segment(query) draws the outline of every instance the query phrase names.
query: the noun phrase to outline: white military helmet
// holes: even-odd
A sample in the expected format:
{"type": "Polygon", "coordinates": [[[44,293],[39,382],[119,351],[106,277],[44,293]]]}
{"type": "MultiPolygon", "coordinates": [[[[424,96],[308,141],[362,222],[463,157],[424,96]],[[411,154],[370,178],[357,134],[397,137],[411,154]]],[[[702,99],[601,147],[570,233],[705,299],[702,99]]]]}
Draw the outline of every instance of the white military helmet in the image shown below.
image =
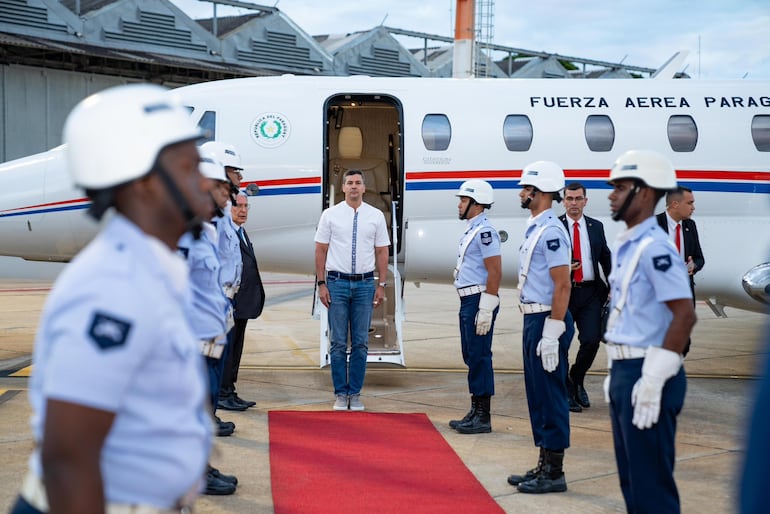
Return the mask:
{"type": "Polygon", "coordinates": [[[202,133],[191,120],[188,112],[167,88],[149,84],[133,84],[110,88],[90,96],[80,102],[69,115],[65,123],[63,133],[68,165],[74,184],[86,189],[100,190],[126,183],[146,175],[152,168],[160,152],[167,146],[201,137],[202,133]]]}
{"type": "Polygon", "coordinates": [[[225,167],[230,167],[242,170],[243,168],[240,155],[233,145],[224,143],[219,141],[209,141],[200,146],[200,152],[212,152],[225,167]]]}
{"type": "Polygon", "coordinates": [[[558,192],[565,188],[565,179],[563,169],[556,163],[549,161],[537,161],[528,165],[523,169],[521,179],[519,183],[520,186],[526,186],[530,185],[535,187],[542,192],[558,192]]]}
{"type": "Polygon", "coordinates": [[[200,159],[199,168],[202,175],[207,178],[223,182],[228,181],[224,166],[216,157],[213,152],[200,151],[200,159]]]}
{"type": "Polygon", "coordinates": [[[471,198],[481,205],[492,205],[494,202],[492,186],[486,181],[478,179],[473,179],[463,182],[455,196],[463,196],[471,198]]]}
{"type": "Polygon", "coordinates": [[[609,181],[625,179],[635,179],[644,182],[648,187],[661,190],[672,190],[677,188],[677,182],[675,170],[671,162],[664,156],[658,152],[646,150],[631,150],[622,154],[614,163],[610,171],[609,181]]]}

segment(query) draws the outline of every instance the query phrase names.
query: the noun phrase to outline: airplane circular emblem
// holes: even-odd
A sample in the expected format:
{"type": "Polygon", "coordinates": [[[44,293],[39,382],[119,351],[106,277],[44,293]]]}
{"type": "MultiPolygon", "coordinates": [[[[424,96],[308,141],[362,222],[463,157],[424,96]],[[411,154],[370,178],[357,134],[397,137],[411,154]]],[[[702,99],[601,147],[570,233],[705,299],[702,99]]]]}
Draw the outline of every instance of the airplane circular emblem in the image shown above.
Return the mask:
{"type": "Polygon", "coordinates": [[[254,141],[259,145],[266,148],[274,148],[283,144],[289,138],[290,132],[290,125],[287,119],[282,115],[278,113],[270,112],[272,113],[262,113],[251,123],[251,135],[254,141]]]}

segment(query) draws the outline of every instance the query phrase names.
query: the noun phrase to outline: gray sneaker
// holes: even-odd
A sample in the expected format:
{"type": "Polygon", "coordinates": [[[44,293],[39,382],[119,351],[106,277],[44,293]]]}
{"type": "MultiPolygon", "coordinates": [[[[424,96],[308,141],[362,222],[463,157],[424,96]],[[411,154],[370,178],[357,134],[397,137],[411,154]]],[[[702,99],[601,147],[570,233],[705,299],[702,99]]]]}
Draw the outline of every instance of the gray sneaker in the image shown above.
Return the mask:
{"type": "Polygon", "coordinates": [[[350,401],[350,411],[361,411],[366,410],[360,399],[360,394],[354,394],[349,397],[350,401]]]}
{"type": "Polygon", "coordinates": [[[332,409],[338,411],[344,410],[348,410],[348,396],[340,394],[336,395],[336,399],[332,409]]]}

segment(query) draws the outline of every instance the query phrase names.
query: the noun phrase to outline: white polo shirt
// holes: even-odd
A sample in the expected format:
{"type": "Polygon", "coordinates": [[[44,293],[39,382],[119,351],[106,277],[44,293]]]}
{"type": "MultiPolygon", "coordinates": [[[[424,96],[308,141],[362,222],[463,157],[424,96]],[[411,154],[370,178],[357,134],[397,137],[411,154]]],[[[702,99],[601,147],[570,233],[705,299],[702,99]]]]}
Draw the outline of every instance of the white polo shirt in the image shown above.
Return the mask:
{"type": "Polygon", "coordinates": [[[315,243],[329,244],[326,262],[326,270],[352,274],[368,273],[375,270],[375,247],[386,247],[390,245],[390,241],[384,216],[382,212],[366,203],[362,203],[357,209],[353,209],[347,202],[343,201],[336,205],[328,208],[322,213],[314,239],[315,243]],[[356,237],[354,246],[354,224],[356,237]]]}

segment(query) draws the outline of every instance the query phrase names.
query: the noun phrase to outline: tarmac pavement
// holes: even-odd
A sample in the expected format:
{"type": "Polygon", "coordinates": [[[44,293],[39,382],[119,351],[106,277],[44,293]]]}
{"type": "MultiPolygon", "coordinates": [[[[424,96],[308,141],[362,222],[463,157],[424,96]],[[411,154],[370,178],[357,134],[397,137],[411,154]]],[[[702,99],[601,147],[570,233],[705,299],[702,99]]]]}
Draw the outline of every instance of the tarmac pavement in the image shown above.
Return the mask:
{"type": "MultiPolygon", "coordinates": [[[[496,394],[492,401],[492,434],[462,435],[447,427],[448,420],[463,416],[469,405],[465,368],[461,358],[457,323],[458,297],[451,286],[405,284],[406,318],[404,329],[406,369],[369,369],[361,398],[369,412],[425,412],[467,466],[506,512],[625,512],[618,482],[608,410],[601,393],[606,369],[605,351],[601,350],[585,383],[593,406],[571,417],[572,443],[564,458],[568,492],[543,495],[522,495],[506,483],[506,475],[533,467],[537,459],[528,418],[521,359],[521,316],[515,308],[516,290],[501,291],[502,310],[496,324],[493,344],[496,394]]],[[[267,412],[272,409],[331,410],[333,396],[329,369],[319,369],[318,321],[311,319],[313,277],[265,274],[267,304],[261,317],[247,326],[246,343],[237,385],[240,396],[257,402],[257,406],[244,412],[219,412],[221,418],[237,423],[232,437],[217,438],[212,463],[224,472],[239,476],[237,494],[226,497],[202,497],[195,506],[198,513],[272,513],[267,412]]],[[[684,512],[719,513],[735,512],[737,470],[743,450],[744,419],[751,402],[752,377],[767,350],[760,345],[760,331],[768,319],[763,315],[728,308],[728,319],[718,319],[700,302],[696,308],[699,319],[693,334],[693,347],[685,363],[689,378],[685,407],[678,420],[676,477],[684,512]]],[[[35,330],[50,283],[2,280],[0,284],[0,452],[5,462],[0,471],[0,512],[6,512],[17,494],[32,445],[28,421],[30,412],[26,396],[27,377],[9,376],[1,370],[18,370],[29,364],[35,330]]],[[[393,445],[409,434],[393,434],[393,445]]],[[[578,343],[575,339],[571,353],[574,358],[578,343]]]]}

